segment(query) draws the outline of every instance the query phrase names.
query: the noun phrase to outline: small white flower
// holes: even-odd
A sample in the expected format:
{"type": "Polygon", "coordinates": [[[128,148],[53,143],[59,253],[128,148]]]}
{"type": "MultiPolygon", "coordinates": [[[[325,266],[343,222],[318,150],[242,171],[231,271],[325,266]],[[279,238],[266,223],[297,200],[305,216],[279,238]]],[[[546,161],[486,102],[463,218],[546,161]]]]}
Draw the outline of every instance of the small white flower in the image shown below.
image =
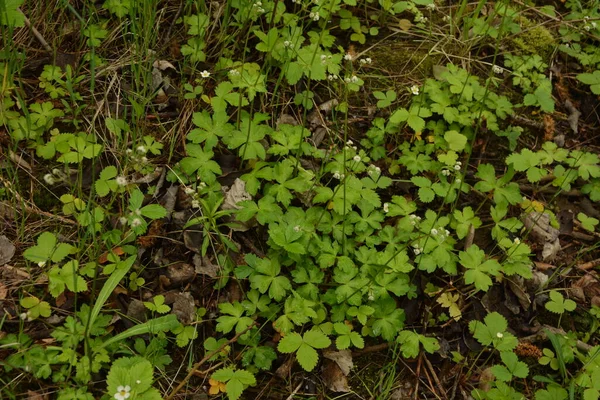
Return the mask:
{"type": "Polygon", "coordinates": [[[333,81],[333,80],[337,80],[338,79],[337,75],[330,74],[332,75],[328,75],[328,80],[333,81]]]}
{"type": "Polygon", "coordinates": [[[126,149],[126,154],[130,155],[133,151],[132,149],[126,149]]]}
{"type": "Polygon", "coordinates": [[[233,69],[229,71],[229,74],[233,76],[239,76],[240,74],[239,70],[233,69]]]}
{"type": "Polygon", "coordinates": [[[40,268],[45,266],[46,265],[46,261],[41,261],[37,263],[40,268]]]}
{"type": "Polygon", "coordinates": [[[438,234],[438,230],[434,228],[431,229],[431,234],[435,236],[436,235],[438,234]]]}
{"type": "Polygon", "coordinates": [[[56,176],[60,176],[61,172],[59,169],[55,168],[52,170],[52,174],[56,176]]]}
{"type": "Polygon", "coordinates": [[[195,191],[194,189],[190,187],[186,187],[184,190],[185,194],[190,195],[196,192],[195,191]]]}
{"type": "Polygon", "coordinates": [[[586,21],[589,20],[590,17],[589,16],[585,16],[582,18],[586,21]]]}
{"type": "Polygon", "coordinates": [[[424,15],[420,15],[415,18],[415,22],[418,23],[423,23],[427,22],[428,18],[423,16],[424,15]]]}
{"type": "Polygon", "coordinates": [[[381,168],[379,167],[375,167],[375,172],[379,174],[381,173],[381,168]]]}
{"type": "Polygon", "coordinates": [[[291,47],[291,42],[288,40],[287,40],[283,42],[284,46],[285,47],[291,47]]]}
{"type": "Polygon", "coordinates": [[[124,187],[125,186],[128,184],[127,178],[123,176],[117,176],[115,180],[118,186],[124,187]]]}
{"type": "Polygon", "coordinates": [[[128,221],[126,217],[120,217],[119,220],[120,224],[123,225],[127,224],[127,220],[128,221]]]}
{"type": "Polygon", "coordinates": [[[503,338],[503,333],[499,332],[495,335],[499,338],[503,338]]]}
{"type": "Polygon", "coordinates": [[[192,200],[191,205],[192,208],[200,208],[200,204],[198,200],[192,200]]]}
{"type": "Polygon", "coordinates": [[[355,162],[359,162],[361,161],[361,157],[357,155],[353,157],[353,159],[355,162]]]}
{"type": "Polygon", "coordinates": [[[139,384],[137,385],[141,384],[141,380],[136,380],[136,384],[139,384]]]}
{"type": "Polygon", "coordinates": [[[28,313],[24,312],[25,313],[21,313],[19,316],[21,320],[26,320],[28,317],[28,313]]]}
{"type": "Polygon", "coordinates": [[[201,190],[207,187],[207,184],[205,182],[201,182],[198,184],[198,188],[201,190]]]}
{"type": "Polygon", "coordinates": [[[417,245],[413,245],[413,250],[416,256],[417,255],[418,255],[422,253],[423,249],[417,245]]]}
{"type": "Polygon", "coordinates": [[[365,60],[367,64],[371,64],[372,63],[372,59],[369,57],[368,56],[365,60]]]}
{"type": "Polygon", "coordinates": [[[265,11],[265,9],[263,8],[258,8],[257,11],[259,13],[264,13],[265,11]]]}
{"type": "Polygon", "coordinates": [[[457,163],[454,167],[454,170],[459,171],[461,170],[461,166],[457,163]]]}
{"type": "Polygon", "coordinates": [[[519,238],[515,238],[514,241],[515,244],[520,244],[521,242],[519,238]]]}
{"type": "Polygon", "coordinates": [[[301,231],[301,227],[299,225],[295,225],[297,226],[293,226],[295,227],[293,228],[295,232],[299,232],[301,231]]]}
{"type": "Polygon", "coordinates": [[[419,95],[420,91],[419,86],[415,85],[411,86],[410,90],[413,95],[419,95]]]}
{"type": "Polygon", "coordinates": [[[435,3],[429,3],[431,4],[427,4],[426,7],[427,9],[432,11],[436,9],[436,7],[435,3]]]}
{"type": "Polygon", "coordinates": [[[497,65],[493,65],[492,67],[492,71],[497,74],[502,74],[504,70],[503,68],[497,65]]]}
{"type": "Polygon", "coordinates": [[[351,146],[355,143],[351,140],[349,140],[345,143],[349,146],[351,146]]]}
{"type": "Polygon", "coordinates": [[[136,148],[136,151],[141,154],[146,154],[147,150],[145,147],[146,146],[141,145],[136,148]]]}
{"type": "Polygon", "coordinates": [[[131,387],[128,385],[124,386],[118,386],[117,389],[117,393],[114,394],[114,398],[117,400],[124,400],[130,397],[131,395],[130,390],[131,392],[131,387]]]}
{"type": "Polygon", "coordinates": [[[459,184],[463,181],[462,180],[458,178],[454,181],[458,184],[459,184]]]}
{"type": "Polygon", "coordinates": [[[448,176],[452,173],[450,172],[452,171],[446,169],[442,170],[442,175],[447,176],[448,176]]]}
{"type": "Polygon", "coordinates": [[[445,15],[442,19],[444,22],[448,22],[450,21],[450,17],[449,15],[445,15]]]}
{"type": "Polygon", "coordinates": [[[55,184],[55,180],[53,175],[49,173],[47,174],[45,174],[43,178],[45,182],[49,185],[53,185],[55,184]]]}
{"type": "Polygon", "coordinates": [[[591,22],[591,27],[595,29],[597,27],[597,23],[595,22],[591,22]]]}
{"type": "Polygon", "coordinates": [[[253,5],[258,6],[262,6],[262,2],[260,1],[257,2],[253,5]]]}
{"type": "Polygon", "coordinates": [[[371,292],[369,292],[368,297],[368,301],[374,301],[375,299],[374,294],[371,292]]]}
{"type": "Polygon", "coordinates": [[[346,81],[349,83],[354,83],[358,82],[358,77],[355,75],[354,75],[348,80],[346,81]]]}
{"type": "Polygon", "coordinates": [[[141,163],[145,163],[144,164],[148,162],[148,161],[147,157],[144,156],[140,158],[141,163]]]}
{"type": "Polygon", "coordinates": [[[141,213],[141,211],[142,210],[138,209],[134,211],[133,214],[139,216],[143,215],[141,213]]]}
{"type": "Polygon", "coordinates": [[[200,73],[200,74],[202,78],[208,78],[210,76],[210,72],[209,72],[206,70],[205,70],[200,73]]]}
{"type": "Polygon", "coordinates": [[[352,61],[353,60],[353,56],[349,53],[346,53],[344,56],[344,60],[348,61],[352,61]]]}
{"type": "Polygon", "coordinates": [[[131,227],[134,228],[138,227],[142,225],[142,220],[139,218],[134,218],[131,222],[131,227]]]}
{"type": "Polygon", "coordinates": [[[450,231],[449,230],[445,230],[445,236],[449,236],[450,235],[450,231]]]}
{"type": "Polygon", "coordinates": [[[310,18],[314,21],[318,21],[320,18],[319,12],[311,12],[309,15],[310,18]]]}
{"type": "Polygon", "coordinates": [[[351,83],[351,79],[347,77],[343,80],[347,83],[351,83]]]}
{"type": "Polygon", "coordinates": [[[455,164],[461,166],[462,166],[462,162],[458,161],[457,160],[455,164]]]}
{"type": "Polygon", "coordinates": [[[366,64],[368,63],[366,59],[361,59],[358,61],[362,64],[366,64]]]}
{"type": "Polygon", "coordinates": [[[341,176],[339,172],[340,171],[335,171],[333,175],[333,178],[339,180],[341,180],[341,176]]]}
{"type": "Polygon", "coordinates": [[[321,54],[320,59],[321,59],[321,63],[324,64],[326,64],[327,60],[327,56],[325,54],[321,54]]]}
{"type": "Polygon", "coordinates": [[[389,202],[388,204],[387,202],[383,204],[383,211],[386,213],[390,212],[389,211],[389,202]]]}
{"type": "Polygon", "coordinates": [[[584,27],[584,28],[586,31],[590,31],[591,27],[591,26],[586,24],[584,27]]]}

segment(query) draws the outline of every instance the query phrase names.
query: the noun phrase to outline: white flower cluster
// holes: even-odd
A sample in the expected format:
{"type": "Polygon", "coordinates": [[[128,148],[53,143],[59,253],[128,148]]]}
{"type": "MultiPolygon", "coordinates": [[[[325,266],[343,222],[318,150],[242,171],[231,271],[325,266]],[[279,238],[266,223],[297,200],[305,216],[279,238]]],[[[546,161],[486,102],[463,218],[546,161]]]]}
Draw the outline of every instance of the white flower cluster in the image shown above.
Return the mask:
{"type": "Polygon", "coordinates": [[[309,15],[310,18],[314,21],[318,21],[320,18],[319,12],[311,12],[309,15]]]}
{"type": "Polygon", "coordinates": [[[497,65],[493,65],[492,67],[492,71],[496,74],[502,74],[504,71],[505,70],[501,67],[497,65]]]}
{"type": "Polygon", "coordinates": [[[338,76],[333,74],[330,74],[330,76],[329,74],[327,78],[329,81],[333,81],[338,79],[338,76]]]}
{"type": "Polygon", "coordinates": [[[412,226],[414,226],[419,222],[421,221],[421,217],[418,216],[414,214],[410,214],[412,215],[409,215],[409,219],[412,226]]]}
{"type": "Polygon", "coordinates": [[[428,21],[428,18],[422,15],[417,15],[415,18],[415,22],[418,23],[424,23],[428,21]]]}
{"type": "Polygon", "coordinates": [[[590,31],[592,29],[596,29],[597,25],[597,23],[593,21],[590,23],[589,24],[587,23],[590,17],[588,16],[584,16],[584,18],[583,18],[586,23],[584,26],[584,28],[586,31],[590,31]]]}
{"type": "Polygon", "coordinates": [[[135,152],[131,149],[127,149],[125,153],[131,157],[133,162],[139,164],[145,164],[149,161],[148,160],[146,156],[148,150],[147,149],[144,145],[140,145],[136,147],[135,152]]]}
{"type": "Polygon", "coordinates": [[[348,140],[346,143],[346,149],[354,149],[352,150],[357,151],[357,146],[355,146],[353,141],[352,140],[348,140]]]}
{"type": "Polygon", "coordinates": [[[321,54],[320,58],[323,65],[327,64],[328,61],[332,59],[332,55],[321,54]]]}
{"type": "MultiPolygon", "coordinates": [[[[192,198],[191,205],[192,208],[200,209],[199,195],[196,189],[195,189],[191,187],[185,187],[184,190],[185,194],[186,194],[192,198]]],[[[202,182],[201,182],[197,185],[197,189],[201,190],[207,187],[206,183],[202,182]]]]}
{"type": "Polygon", "coordinates": [[[358,77],[355,75],[353,75],[353,76],[349,78],[347,77],[344,79],[346,83],[354,83],[358,82],[358,77]]]}
{"type": "Polygon", "coordinates": [[[45,174],[43,178],[47,185],[53,185],[57,183],[58,182],[63,181],[66,177],[66,175],[61,171],[58,168],[54,168],[51,173],[45,174]]]}
{"type": "Polygon", "coordinates": [[[440,239],[443,241],[444,240],[450,235],[450,231],[447,230],[440,227],[439,229],[433,228],[430,231],[431,235],[440,239]]]}
{"type": "Polygon", "coordinates": [[[372,64],[372,59],[370,57],[366,57],[368,58],[360,59],[359,62],[364,65],[365,64],[372,64]]]}
{"type": "Polygon", "coordinates": [[[333,178],[341,181],[342,180],[345,178],[345,174],[341,173],[338,171],[334,171],[333,176],[333,178]]]}
{"type": "Polygon", "coordinates": [[[344,60],[348,61],[352,61],[353,60],[353,56],[349,53],[346,53],[344,56],[344,60]]]}
{"type": "Polygon", "coordinates": [[[374,174],[379,175],[381,174],[381,169],[378,167],[372,164],[370,164],[367,171],[368,175],[371,176],[374,174]]]}
{"type": "Polygon", "coordinates": [[[430,3],[425,6],[428,10],[433,11],[436,9],[436,4],[434,3],[430,3]]]}
{"type": "Polygon", "coordinates": [[[462,162],[458,161],[457,161],[454,166],[454,170],[456,171],[460,171],[462,166],[462,162]]]}
{"type": "Polygon", "coordinates": [[[418,255],[422,253],[423,252],[423,248],[416,244],[411,247],[413,247],[413,251],[415,255],[418,255]]]}
{"type": "Polygon", "coordinates": [[[254,3],[253,6],[259,14],[260,13],[264,13],[266,9],[262,8],[262,2],[260,1],[258,1],[254,3]]]}
{"type": "MultiPolygon", "coordinates": [[[[230,75],[233,76],[239,76],[240,74],[240,72],[236,69],[231,69],[229,72],[230,75]]],[[[285,46],[285,43],[284,44],[285,46]]]]}

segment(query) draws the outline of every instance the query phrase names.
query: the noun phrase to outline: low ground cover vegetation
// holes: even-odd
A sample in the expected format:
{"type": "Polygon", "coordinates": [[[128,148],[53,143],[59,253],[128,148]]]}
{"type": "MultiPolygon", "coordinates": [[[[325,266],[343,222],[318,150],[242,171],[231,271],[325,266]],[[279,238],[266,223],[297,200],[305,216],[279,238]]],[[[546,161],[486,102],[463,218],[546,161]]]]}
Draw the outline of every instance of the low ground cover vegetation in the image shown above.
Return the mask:
{"type": "Polygon", "coordinates": [[[0,390],[3,398],[58,399],[293,398],[555,400],[600,398],[600,280],[600,202],[600,2],[594,1],[275,0],[198,2],[165,0],[39,1],[5,0],[0,5],[0,172],[0,390]]]}

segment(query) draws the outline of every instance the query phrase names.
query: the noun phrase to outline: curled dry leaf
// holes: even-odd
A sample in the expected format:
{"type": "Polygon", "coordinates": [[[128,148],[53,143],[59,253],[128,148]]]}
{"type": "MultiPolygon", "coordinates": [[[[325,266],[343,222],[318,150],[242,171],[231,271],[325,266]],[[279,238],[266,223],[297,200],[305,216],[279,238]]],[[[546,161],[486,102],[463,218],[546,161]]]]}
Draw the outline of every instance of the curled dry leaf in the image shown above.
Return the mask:
{"type": "Polygon", "coordinates": [[[219,266],[212,263],[208,257],[204,257],[199,254],[194,254],[193,261],[194,265],[196,274],[202,275],[206,275],[213,279],[218,278],[219,272],[219,266]]]}
{"type": "Polygon", "coordinates": [[[2,235],[0,238],[0,267],[10,262],[15,253],[15,247],[12,243],[6,236],[2,235]]]}
{"type": "Polygon", "coordinates": [[[553,259],[561,248],[559,239],[560,231],[551,225],[550,216],[549,214],[532,211],[525,216],[523,221],[526,228],[530,230],[530,236],[535,242],[543,247],[541,256],[542,260],[549,260],[553,259]]]}
{"type": "Polygon", "coordinates": [[[348,375],[351,371],[353,367],[353,363],[352,354],[350,350],[331,351],[325,350],[323,353],[323,357],[330,360],[334,361],[341,369],[344,375],[348,375]]]}
{"type": "Polygon", "coordinates": [[[331,360],[325,359],[323,365],[322,374],[322,378],[324,382],[328,389],[334,392],[342,392],[346,393],[351,391],[350,387],[349,387],[347,378],[337,363],[331,360]]]}

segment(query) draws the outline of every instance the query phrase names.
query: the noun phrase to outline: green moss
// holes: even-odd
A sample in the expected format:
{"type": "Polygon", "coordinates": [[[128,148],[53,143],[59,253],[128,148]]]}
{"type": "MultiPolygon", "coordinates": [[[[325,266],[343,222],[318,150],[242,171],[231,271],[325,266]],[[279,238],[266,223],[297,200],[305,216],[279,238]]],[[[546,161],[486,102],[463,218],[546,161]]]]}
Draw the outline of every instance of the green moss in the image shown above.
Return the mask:
{"type": "Polygon", "coordinates": [[[427,77],[431,76],[433,67],[439,60],[440,56],[433,56],[429,54],[429,49],[418,48],[414,48],[404,42],[394,41],[382,43],[374,48],[369,52],[368,56],[372,58],[374,66],[388,72],[392,75],[401,75],[412,72],[412,76],[421,77],[427,77]]]}
{"type": "Polygon", "coordinates": [[[510,40],[510,45],[516,54],[539,54],[545,61],[550,56],[556,46],[558,45],[554,36],[546,27],[526,18],[522,17],[519,22],[521,23],[522,31],[510,40]]]}

